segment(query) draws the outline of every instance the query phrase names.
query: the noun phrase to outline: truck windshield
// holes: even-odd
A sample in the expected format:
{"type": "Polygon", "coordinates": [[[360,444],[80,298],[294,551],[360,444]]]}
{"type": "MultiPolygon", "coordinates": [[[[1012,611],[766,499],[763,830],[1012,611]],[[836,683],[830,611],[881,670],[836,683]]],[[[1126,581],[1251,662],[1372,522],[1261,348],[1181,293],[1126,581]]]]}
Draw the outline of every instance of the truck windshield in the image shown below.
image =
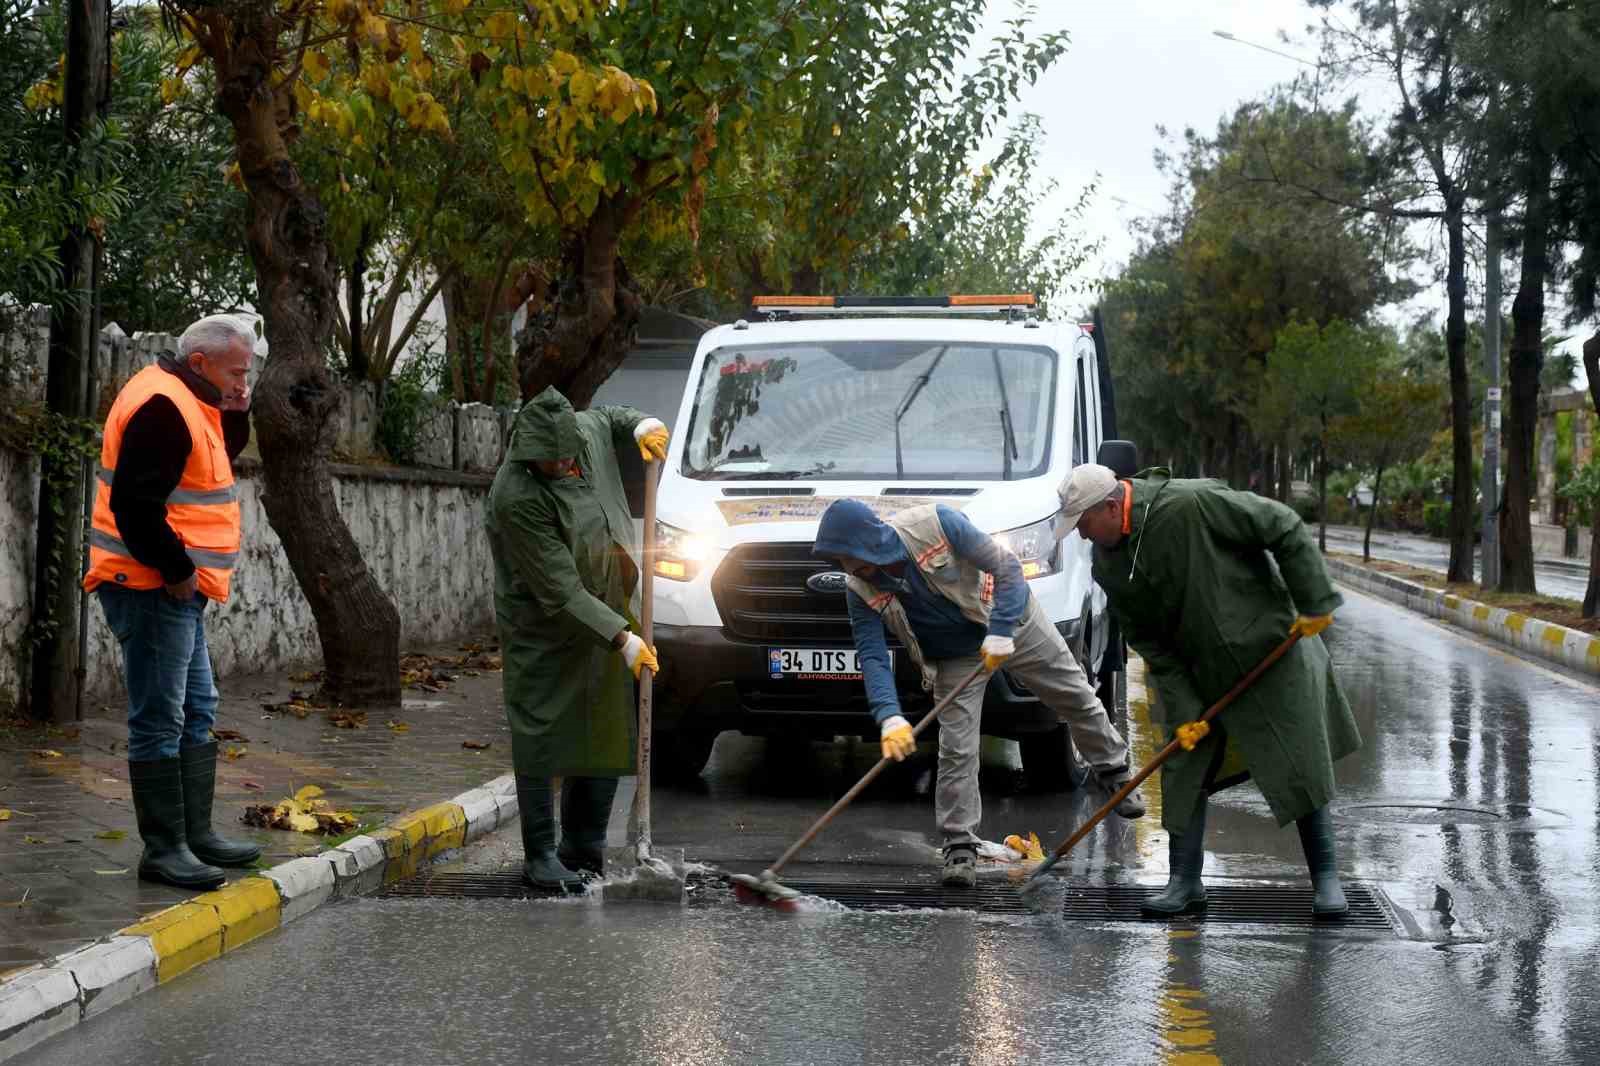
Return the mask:
{"type": "Polygon", "coordinates": [[[702,480],[772,479],[869,480],[996,480],[1038,476],[1048,467],[1057,356],[1049,348],[914,342],[847,341],[824,344],[793,344],[723,347],[708,354],[696,390],[683,461],[683,475],[702,480]]]}

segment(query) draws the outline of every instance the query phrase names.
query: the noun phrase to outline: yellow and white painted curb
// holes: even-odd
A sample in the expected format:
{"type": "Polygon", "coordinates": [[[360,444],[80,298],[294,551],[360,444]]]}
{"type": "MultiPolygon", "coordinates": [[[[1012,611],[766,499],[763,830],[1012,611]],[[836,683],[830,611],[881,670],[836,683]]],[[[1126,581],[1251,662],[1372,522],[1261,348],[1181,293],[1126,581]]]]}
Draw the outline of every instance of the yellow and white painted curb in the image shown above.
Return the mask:
{"type": "Polygon", "coordinates": [[[1326,559],[1327,569],[1338,582],[1417,612],[1466,629],[1495,642],[1591,676],[1600,676],[1600,637],[1464,598],[1337,559],[1326,559]]]}
{"type": "Polygon", "coordinates": [[[447,801],[404,814],[370,835],[357,836],[322,854],[295,859],[149,915],[111,936],[0,981],[0,1062],[9,1059],[43,1040],[313,911],[329,899],[353,896],[410,875],[438,855],[486,834],[518,815],[514,779],[509,773],[447,801]]]}

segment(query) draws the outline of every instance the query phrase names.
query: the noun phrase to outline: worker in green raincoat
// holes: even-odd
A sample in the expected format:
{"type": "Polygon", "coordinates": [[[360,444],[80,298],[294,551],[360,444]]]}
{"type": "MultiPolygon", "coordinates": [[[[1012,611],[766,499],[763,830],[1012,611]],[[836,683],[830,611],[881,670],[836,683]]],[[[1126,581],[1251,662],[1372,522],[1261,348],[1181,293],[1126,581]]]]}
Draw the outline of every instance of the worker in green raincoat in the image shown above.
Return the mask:
{"type": "Polygon", "coordinates": [[[1061,487],[1060,536],[1076,530],[1093,544],[1093,576],[1104,590],[1122,633],[1146,663],[1171,738],[1178,726],[1196,720],[1297,628],[1304,638],[1212,722],[1211,732],[1192,749],[1177,753],[1162,766],[1163,825],[1169,834],[1170,874],[1166,890],[1145,903],[1147,914],[1176,914],[1205,906],[1203,837],[1208,794],[1253,778],[1280,825],[1296,822],[1313,883],[1315,915],[1332,917],[1348,911],[1339,876],[1328,804],[1335,794],[1334,762],[1358,749],[1362,739],[1348,703],[1338,686],[1320,633],[1343,601],[1328,576],[1320,554],[1297,514],[1280,503],[1209,480],[1174,479],[1153,470],[1121,482],[1109,468],[1088,463],[1075,469],[1061,487]]]}
{"type": "Polygon", "coordinates": [[[640,579],[631,551],[633,529],[618,459],[618,448],[638,447],[646,461],[665,459],[668,434],[663,423],[625,406],[602,407],[577,414],[563,394],[550,387],[523,406],[489,496],[487,524],[495,571],[496,613],[503,654],[504,699],[510,726],[524,850],[523,878],[537,887],[572,889],[581,885],[582,872],[601,873],[606,830],[618,778],[635,772],[636,707],[633,682],[643,668],[657,670],[656,654],[630,628],[629,603],[640,579]],[[551,778],[561,776],[561,848],[557,849],[551,778]]]}

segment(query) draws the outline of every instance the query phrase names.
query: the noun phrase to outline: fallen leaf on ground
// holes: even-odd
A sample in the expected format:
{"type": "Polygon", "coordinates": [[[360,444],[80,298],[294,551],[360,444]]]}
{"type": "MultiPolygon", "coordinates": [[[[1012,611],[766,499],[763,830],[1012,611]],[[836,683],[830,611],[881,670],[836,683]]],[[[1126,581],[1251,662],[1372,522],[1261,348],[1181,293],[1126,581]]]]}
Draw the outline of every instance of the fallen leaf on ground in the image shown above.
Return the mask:
{"type": "Polygon", "coordinates": [[[226,741],[244,743],[249,743],[249,739],[238,730],[223,728],[225,729],[213,729],[212,734],[214,738],[220,741],[226,741]]]}
{"type": "Polygon", "coordinates": [[[246,749],[231,746],[223,750],[223,754],[229,761],[235,761],[245,756],[247,753],[246,749]]]}
{"type": "Polygon", "coordinates": [[[462,747],[471,750],[484,750],[490,747],[492,742],[486,742],[471,740],[467,740],[462,742],[462,747]]]}
{"type": "Polygon", "coordinates": [[[125,867],[124,869],[95,869],[93,873],[103,876],[116,876],[128,874],[129,870],[125,867]]]}
{"type": "Polygon", "coordinates": [[[329,723],[337,728],[346,729],[355,729],[364,728],[366,721],[366,712],[335,712],[329,716],[329,723]]]}
{"type": "Polygon", "coordinates": [[[410,727],[407,723],[390,720],[386,723],[389,729],[397,733],[408,732],[410,727]]]}
{"type": "Polygon", "coordinates": [[[125,839],[126,833],[120,830],[108,830],[94,835],[98,839],[114,841],[125,839]]]}
{"type": "Polygon", "coordinates": [[[308,717],[316,707],[307,699],[297,694],[289,700],[279,703],[266,703],[260,704],[264,710],[274,713],[288,713],[300,719],[308,717]]]}
{"type": "Polygon", "coordinates": [[[34,757],[44,759],[51,759],[62,758],[63,754],[59,751],[48,749],[36,749],[31,752],[34,757]]]}
{"type": "Polygon", "coordinates": [[[260,783],[253,780],[246,779],[241,782],[242,787],[255,790],[260,790],[264,788],[260,783]]]}
{"type": "Polygon", "coordinates": [[[326,835],[340,833],[355,827],[358,822],[352,813],[333,810],[318,786],[303,786],[295,795],[276,804],[248,805],[242,819],[246,825],[326,835]]]}
{"type": "Polygon", "coordinates": [[[9,809],[0,808],[0,821],[5,821],[10,820],[12,813],[9,809]]]}
{"type": "Polygon", "coordinates": [[[24,843],[34,845],[38,845],[47,843],[47,840],[29,835],[25,835],[23,839],[24,843]]]}
{"type": "Polygon", "coordinates": [[[1044,856],[1042,843],[1036,833],[1030,832],[1026,840],[1016,833],[1006,837],[1003,842],[1005,846],[1020,854],[1025,861],[1043,861],[1044,856]]]}
{"type": "Polygon", "coordinates": [[[322,676],[322,671],[309,671],[289,675],[289,680],[299,683],[307,683],[321,680],[322,676]]]}

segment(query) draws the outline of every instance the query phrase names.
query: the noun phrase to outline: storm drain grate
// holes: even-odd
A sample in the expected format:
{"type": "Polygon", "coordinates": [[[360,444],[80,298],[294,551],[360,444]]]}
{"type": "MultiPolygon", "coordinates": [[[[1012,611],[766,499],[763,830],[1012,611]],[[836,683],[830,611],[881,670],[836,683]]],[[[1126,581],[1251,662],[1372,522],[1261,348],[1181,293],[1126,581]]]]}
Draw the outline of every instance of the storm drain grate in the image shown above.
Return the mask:
{"type": "MultiPolygon", "coordinates": [[[[1182,920],[1208,924],[1246,924],[1282,927],[1396,931],[1387,906],[1368,885],[1346,881],[1345,890],[1351,911],[1337,922],[1318,921],[1312,914],[1312,891],[1309,886],[1270,884],[1208,886],[1208,907],[1202,914],[1185,915],[1182,920]]],[[[1034,913],[1011,883],[982,881],[972,889],[952,889],[932,884],[784,880],[784,884],[803,893],[834,901],[854,910],[891,911],[923,909],[962,910],[1001,914],[1034,913]]],[[[480,874],[441,871],[386,885],[375,895],[385,898],[537,899],[556,897],[560,893],[528,887],[516,872],[480,874]]],[[[1084,885],[1066,882],[1063,918],[1082,921],[1165,921],[1146,918],[1139,912],[1140,903],[1157,889],[1134,885],[1084,885]]],[[[690,877],[691,901],[696,901],[695,890],[716,886],[715,878],[690,877]]]]}

